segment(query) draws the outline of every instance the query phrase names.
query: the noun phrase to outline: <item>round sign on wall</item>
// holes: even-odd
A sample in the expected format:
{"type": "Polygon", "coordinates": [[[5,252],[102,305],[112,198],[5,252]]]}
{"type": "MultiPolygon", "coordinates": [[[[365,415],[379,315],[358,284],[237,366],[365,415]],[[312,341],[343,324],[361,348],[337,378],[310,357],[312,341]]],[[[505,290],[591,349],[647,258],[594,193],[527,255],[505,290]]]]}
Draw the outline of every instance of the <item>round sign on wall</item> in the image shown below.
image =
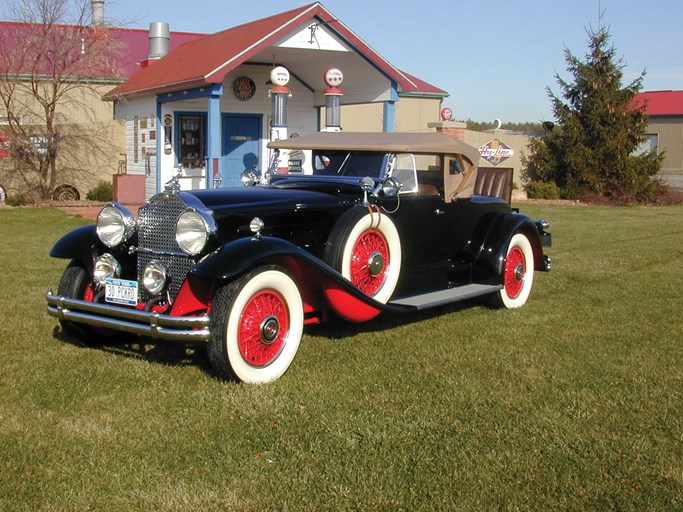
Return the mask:
{"type": "Polygon", "coordinates": [[[242,101],[246,101],[250,99],[254,96],[256,90],[256,86],[253,80],[246,76],[242,76],[234,80],[233,86],[233,91],[235,95],[238,99],[242,101]]]}

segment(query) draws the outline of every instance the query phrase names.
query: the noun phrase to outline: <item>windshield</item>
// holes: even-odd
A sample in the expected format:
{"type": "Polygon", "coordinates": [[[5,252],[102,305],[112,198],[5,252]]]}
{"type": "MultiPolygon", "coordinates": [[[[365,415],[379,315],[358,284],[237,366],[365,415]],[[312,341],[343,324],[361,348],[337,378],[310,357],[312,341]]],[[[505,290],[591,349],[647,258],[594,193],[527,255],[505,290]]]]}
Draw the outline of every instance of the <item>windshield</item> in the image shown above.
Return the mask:
{"type": "Polygon", "coordinates": [[[337,151],[325,151],[317,150],[313,152],[313,174],[324,176],[352,176],[363,177],[367,176],[376,178],[381,176],[385,167],[385,153],[359,152],[337,151]]]}

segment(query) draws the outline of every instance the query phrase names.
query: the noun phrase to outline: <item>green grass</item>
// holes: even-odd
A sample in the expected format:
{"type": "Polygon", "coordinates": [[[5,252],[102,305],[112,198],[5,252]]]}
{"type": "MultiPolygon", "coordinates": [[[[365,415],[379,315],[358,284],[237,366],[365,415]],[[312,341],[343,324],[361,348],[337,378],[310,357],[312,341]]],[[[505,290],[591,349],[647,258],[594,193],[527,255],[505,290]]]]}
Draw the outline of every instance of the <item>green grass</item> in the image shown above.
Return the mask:
{"type": "Polygon", "coordinates": [[[243,386],[212,379],[203,352],[179,352],[163,345],[84,347],[61,335],[56,321],[45,313],[44,293],[48,286],[55,288],[66,262],[48,258],[49,248],[61,234],[85,221],[52,209],[0,209],[0,510],[32,511],[407,510],[682,510],[683,502],[683,208],[521,206],[533,218],[547,217],[552,222],[554,270],[537,276],[528,305],[517,311],[498,311],[475,305],[444,308],[407,318],[381,318],[360,326],[337,321],[307,330],[292,368],[272,386],[243,386]]]}

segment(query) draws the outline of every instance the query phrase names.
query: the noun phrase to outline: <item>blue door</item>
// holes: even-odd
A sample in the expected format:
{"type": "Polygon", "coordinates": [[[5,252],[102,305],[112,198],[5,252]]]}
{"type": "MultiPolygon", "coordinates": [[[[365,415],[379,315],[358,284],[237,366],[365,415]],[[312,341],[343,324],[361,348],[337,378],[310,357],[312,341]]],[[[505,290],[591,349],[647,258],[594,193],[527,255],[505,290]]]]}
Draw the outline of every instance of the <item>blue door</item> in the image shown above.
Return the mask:
{"type": "Polygon", "coordinates": [[[262,115],[237,114],[224,114],[222,131],[223,136],[222,149],[222,187],[231,187],[242,186],[241,175],[246,170],[254,170],[260,173],[262,166],[260,155],[261,143],[261,129],[262,115]]]}

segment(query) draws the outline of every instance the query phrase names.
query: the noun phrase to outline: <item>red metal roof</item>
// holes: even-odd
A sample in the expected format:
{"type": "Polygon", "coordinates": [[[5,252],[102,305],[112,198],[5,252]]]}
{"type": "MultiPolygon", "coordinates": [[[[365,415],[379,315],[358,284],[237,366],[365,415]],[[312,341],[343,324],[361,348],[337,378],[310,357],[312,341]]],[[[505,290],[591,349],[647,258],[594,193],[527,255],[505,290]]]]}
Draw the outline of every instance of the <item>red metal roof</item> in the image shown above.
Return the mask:
{"type": "MultiPolygon", "coordinates": [[[[6,48],[21,46],[25,51],[2,52],[3,62],[7,67],[7,72],[11,74],[23,74],[27,73],[50,74],[51,70],[47,68],[35,70],[34,65],[38,59],[38,53],[44,53],[47,45],[41,42],[39,38],[51,37],[53,46],[62,48],[62,52],[67,52],[66,45],[70,45],[72,53],[77,54],[83,50],[87,53],[88,45],[95,44],[108,49],[111,55],[100,55],[103,61],[95,65],[90,59],[81,59],[83,65],[72,67],[70,71],[80,77],[118,79],[129,78],[141,70],[140,63],[146,61],[149,51],[149,30],[63,25],[56,25],[53,30],[45,31],[43,25],[0,21],[0,43],[6,48]],[[105,65],[105,61],[113,60],[118,64],[114,67],[105,65]]],[[[205,36],[200,34],[181,32],[170,32],[169,51],[184,43],[205,36]]]]}
{"type": "Polygon", "coordinates": [[[400,92],[410,92],[448,95],[445,91],[439,89],[398,70],[365,43],[320,4],[316,2],[302,7],[199,38],[179,46],[153,65],[132,76],[127,82],[117,87],[107,95],[106,99],[182,89],[208,84],[221,83],[229,72],[298,27],[315,19],[336,33],[385,74],[398,83],[400,92]]]}
{"type": "Polygon", "coordinates": [[[637,106],[645,104],[649,116],[662,116],[683,115],[683,91],[677,91],[669,90],[667,91],[656,91],[639,93],[635,99],[637,106]]]}

